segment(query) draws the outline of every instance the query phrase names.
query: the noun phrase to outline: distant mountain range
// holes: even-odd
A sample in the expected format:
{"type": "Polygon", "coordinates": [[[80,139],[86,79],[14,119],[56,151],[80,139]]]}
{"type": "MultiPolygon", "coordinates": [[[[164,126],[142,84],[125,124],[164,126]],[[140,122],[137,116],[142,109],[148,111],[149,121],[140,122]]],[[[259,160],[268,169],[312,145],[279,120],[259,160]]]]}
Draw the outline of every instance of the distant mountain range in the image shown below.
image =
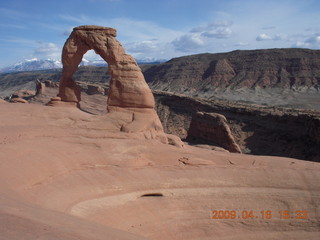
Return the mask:
{"type": "MultiPolygon", "coordinates": [[[[0,69],[0,73],[20,72],[31,71],[45,70],[52,69],[57,69],[62,68],[62,64],[61,61],[49,59],[40,59],[34,58],[32,59],[27,59],[10,66],[0,69]]],[[[97,66],[99,67],[103,66],[107,66],[107,63],[103,60],[98,60],[90,61],[84,58],[80,64],[80,66],[97,66]]],[[[167,61],[163,59],[157,60],[159,59],[145,59],[141,60],[137,59],[138,64],[156,64],[161,63],[167,61]]]]}
{"type": "Polygon", "coordinates": [[[23,61],[17,63],[13,65],[0,69],[0,72],[3,73],[15,72],[26,71],[33,71],[49,69],[53,69],[60,68],[62,67],[62,63],[60,61],[48,59],[45,60],[41,59],[34,58],[32,59],[27,59],[23,61]]]}

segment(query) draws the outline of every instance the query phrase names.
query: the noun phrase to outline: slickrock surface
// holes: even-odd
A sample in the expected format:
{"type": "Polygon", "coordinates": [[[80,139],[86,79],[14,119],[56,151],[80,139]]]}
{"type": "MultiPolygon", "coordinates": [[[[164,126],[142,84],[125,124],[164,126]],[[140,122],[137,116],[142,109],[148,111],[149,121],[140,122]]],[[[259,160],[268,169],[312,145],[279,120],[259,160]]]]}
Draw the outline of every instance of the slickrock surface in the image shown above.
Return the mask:
{"type": "Polygon", "coordinates": [[[1,103],[0,121],[0,239],[18,240],[23,239],[150,239],[154,240],[213,239],[319,239],[320,229],[320,163],[303,161],[287,158],[248,155],[215,151],[187,146],[180,148],[153,140],[147,140],[137,133],[118,132],[122,122],[114,115],[96,116],[83,112],[76,108],[52,107],[30,104],[1,103]],[[236,219],[212,219],[214,210],[234,210],[238,213],[236,219]],[[254,218],[243,219],[241,212],[254,210],[254,218]],[[297,211],[307,211],[308,219],[296,219],[297,211]],[[280,219],[279,211],[290,211],[292,218],[280,219]],[[272,217],[263,219],[261,211],[272,211],[272,217]]]}

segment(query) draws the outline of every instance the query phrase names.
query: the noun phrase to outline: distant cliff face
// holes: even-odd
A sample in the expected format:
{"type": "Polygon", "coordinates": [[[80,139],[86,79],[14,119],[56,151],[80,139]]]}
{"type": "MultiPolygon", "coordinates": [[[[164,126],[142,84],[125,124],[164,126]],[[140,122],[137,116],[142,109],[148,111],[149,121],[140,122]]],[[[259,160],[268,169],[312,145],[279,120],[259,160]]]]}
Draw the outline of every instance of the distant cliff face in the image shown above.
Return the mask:
{"type": "Polygon", "coordinates": [[[150,67],[143,72],[148,83],[153,89],[169,91],[182,93],[187,92],[204,93],[221,89],[234,89],[246,87],[250,89],[261,88],[275,88],[301,90],[312,89],[320,90],[320,50],[298,49],[269,49],[267,50],[261,50],[235,51],[227,53],[211,54],[202,54],[175,58],[167,62],[150,67]]]}
{"type": "MultiPolygon", "coordinates": [[[[177,135],[184,140],[190,132],[190,127],[192,120],[192,115],[199,111],[209,113],[221,114],[226,117],[230,129],[235,141],[240,147],[243,153],[247,153],[261,155],[269,155],[290,157],[320,162],[320,113],[316,111],[298,110],[237,103],[219,100],[211,101],[189,97],[182,95],[171,94],[155,90],[154,94],[156,101],[156,108],[161,121],[166,132],[177,135]]],[[[209,130],[206,123],[198,125],[197,130],[197,135],[201,137],[205,135],[210,135],[213,129],[209,130]]],[[[209,144],[210,136],[205,138],[209,144]]]]}

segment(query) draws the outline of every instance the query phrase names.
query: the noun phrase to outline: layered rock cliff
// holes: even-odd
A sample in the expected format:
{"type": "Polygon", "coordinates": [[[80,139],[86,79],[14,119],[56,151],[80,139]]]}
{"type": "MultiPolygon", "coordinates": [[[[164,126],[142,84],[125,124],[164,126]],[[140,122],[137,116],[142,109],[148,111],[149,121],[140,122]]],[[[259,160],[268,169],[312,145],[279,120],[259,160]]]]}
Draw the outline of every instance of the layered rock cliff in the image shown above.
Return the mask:
{"type": "Polygon", "coordinates": [[[156,65],[145,70],[144,74],[148,83],[155,89],[176,92],[192,92],[197,93],[226,88],[232,89],[245,87],[250,89],[259,87],[262,88],[275,88],[305,90],[306,89],[319,89],[320,85],[320,50],[298,49],[269,49],[267,50],[261,50],[235,51],[227,53],[209,54],[201,54],[176,58],[164,63],[156,65]]]}

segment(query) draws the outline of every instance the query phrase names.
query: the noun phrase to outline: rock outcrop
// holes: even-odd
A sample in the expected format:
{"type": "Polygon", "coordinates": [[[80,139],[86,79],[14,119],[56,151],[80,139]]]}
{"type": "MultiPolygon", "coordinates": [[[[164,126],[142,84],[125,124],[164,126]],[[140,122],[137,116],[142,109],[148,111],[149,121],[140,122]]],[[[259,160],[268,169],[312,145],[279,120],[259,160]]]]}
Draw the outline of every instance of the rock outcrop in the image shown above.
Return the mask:
{"type": "Polygon", "coordinates": [[[235,141],[227,122],[227,119],[222,114],[212,113],[198,112],[193,115],[188,132],[188,140],[193,141],[203,141],[207,143],[210,142],[226,149],[231,152],[241,153],[241,149],[235,141]]]}
{"type": "Polygon", "coordinates": [[[37,79],[36,82],[36,91],[35,95],[37,95],[44,94],[45,92],[46,84],[37,79]]]}

